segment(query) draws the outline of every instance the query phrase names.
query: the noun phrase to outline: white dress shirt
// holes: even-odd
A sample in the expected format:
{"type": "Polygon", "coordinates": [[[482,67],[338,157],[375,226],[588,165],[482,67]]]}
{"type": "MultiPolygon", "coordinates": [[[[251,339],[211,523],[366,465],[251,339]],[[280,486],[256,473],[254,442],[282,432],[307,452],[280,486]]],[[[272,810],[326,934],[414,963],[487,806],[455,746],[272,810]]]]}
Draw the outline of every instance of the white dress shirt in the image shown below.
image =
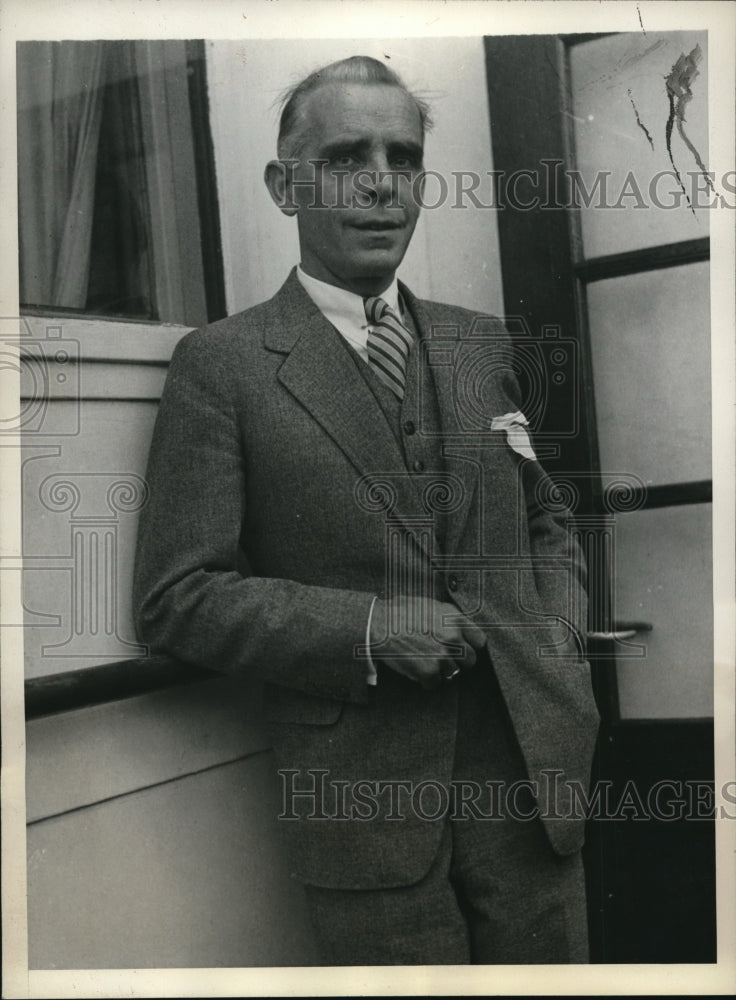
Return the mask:
{"type": "MultiPolygon", "coordinates": [[[[306,274],[299,264],[297,268],[297,277],[304,289],[326,318],[358,353],[363,360],[368,364],[367,340],[370,327],[366,317],[363,297],[357,294],[322,281],[306,274]]],[[[401,311],[397,279],[395,277],[392,282],[380,297],[401,317],[401,311]]]]}

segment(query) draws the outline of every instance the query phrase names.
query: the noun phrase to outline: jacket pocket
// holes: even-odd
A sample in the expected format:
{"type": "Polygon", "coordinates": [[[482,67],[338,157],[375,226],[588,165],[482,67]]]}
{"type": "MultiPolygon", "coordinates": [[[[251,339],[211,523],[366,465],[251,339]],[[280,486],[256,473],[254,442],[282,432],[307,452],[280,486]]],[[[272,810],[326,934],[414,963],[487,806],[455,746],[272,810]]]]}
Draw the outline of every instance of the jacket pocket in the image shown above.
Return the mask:
{"type": "Polygon", "coordinates": [[[342,713],[344,705],[342,701],[312,695],[275,685],[268,685],[264,694],[264,705],[266,717],[270,722],[281,723],[298,723],[310,725],[329,725],[335,723],[342,713]]]}

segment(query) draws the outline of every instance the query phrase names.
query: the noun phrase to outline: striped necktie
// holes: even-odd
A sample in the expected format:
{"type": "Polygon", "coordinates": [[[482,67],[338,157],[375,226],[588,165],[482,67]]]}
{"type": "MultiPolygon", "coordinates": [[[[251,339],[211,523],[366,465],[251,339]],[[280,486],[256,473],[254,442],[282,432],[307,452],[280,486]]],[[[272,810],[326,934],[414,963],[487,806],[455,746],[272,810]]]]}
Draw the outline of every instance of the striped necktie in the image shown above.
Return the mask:
{"type": "Polygon", "coordinates": [[[366,317],[370,325],[367,341],[367,350],[369,359],[374,370],[384,384],[390,388],[401,401],[404,395],[407,361],[413,338],[410,332],[403,324],[398,316],[381,297],[369,297],[364,300],[366,317]]]}

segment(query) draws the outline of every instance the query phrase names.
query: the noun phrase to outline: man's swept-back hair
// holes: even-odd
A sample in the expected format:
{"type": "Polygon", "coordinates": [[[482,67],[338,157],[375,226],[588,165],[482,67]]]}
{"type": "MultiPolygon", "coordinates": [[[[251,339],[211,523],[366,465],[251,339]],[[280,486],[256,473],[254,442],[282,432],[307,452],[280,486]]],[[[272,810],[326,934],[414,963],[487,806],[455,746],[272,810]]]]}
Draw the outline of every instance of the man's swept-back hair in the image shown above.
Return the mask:
{"type": "Polygon", "coordinates": [[[429,107],[426,102],[408,89],[398,74],[379,60],[366,56],[352,56],[316,70],[300,82],[287,90],[281,101],[282,109],[280,119],[277,151],[280,159],[298,158],[308,135],[308,125],[304,111],[307,96],[323,85],[328,83],[347,84],[378,84],[398,87],[408,94],[415,103],[420,119],[423,135],[429,130],[432,124],[429,107]]]}

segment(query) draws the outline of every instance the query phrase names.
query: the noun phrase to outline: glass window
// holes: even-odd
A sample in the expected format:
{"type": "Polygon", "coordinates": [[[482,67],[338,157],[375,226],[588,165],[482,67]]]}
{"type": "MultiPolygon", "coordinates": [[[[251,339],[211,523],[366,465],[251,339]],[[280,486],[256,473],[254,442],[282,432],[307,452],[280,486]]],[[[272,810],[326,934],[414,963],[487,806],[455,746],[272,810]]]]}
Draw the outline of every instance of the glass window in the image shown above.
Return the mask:
{"type": "MultiPolygon", "coordinates": [[[[714,200],[701,171],[708,168],[707,36],[705,32],[630,33],[606,36],[573,45],[569,51],[576,166],[586,193],[592,195],[593,210],[580,213],[585,257],[593,257],[709,235],[708,205],[714,200]],[[690,201],[683,193],[675,172],[679,174],[690,201]]],[[[575,203],[585,206],[579,195],[575,203]]]]}
{"type": "Polygon", "coordinates": [[[638,273],[589,284],[587,291],[596,411],[601,468],[606,473],[633,472],[646,483],[659,485],[710,479],[711,471],[709,263],[703,263],[638,273]]]}
{"type": "Polygon", "coordinates": [[[189,98],[187,42],[181,41],[20,42],[17,46],[20,300],[25,307],[196,325],[207,321],[192,118],[189,98]]]}
{"type": "Polygon", "coordinates": [[[619,515],[616,522],[615,617],[621,621],[646,621],[652,625],[652,632],[639,632],[631,642],[645,647],[643,656],[618,655],[618,678],[620,710],[623,718],[707,718],[713,714],[713,616],[711,542],[711,504],[699,504],[637,511],[619,515]]]}

